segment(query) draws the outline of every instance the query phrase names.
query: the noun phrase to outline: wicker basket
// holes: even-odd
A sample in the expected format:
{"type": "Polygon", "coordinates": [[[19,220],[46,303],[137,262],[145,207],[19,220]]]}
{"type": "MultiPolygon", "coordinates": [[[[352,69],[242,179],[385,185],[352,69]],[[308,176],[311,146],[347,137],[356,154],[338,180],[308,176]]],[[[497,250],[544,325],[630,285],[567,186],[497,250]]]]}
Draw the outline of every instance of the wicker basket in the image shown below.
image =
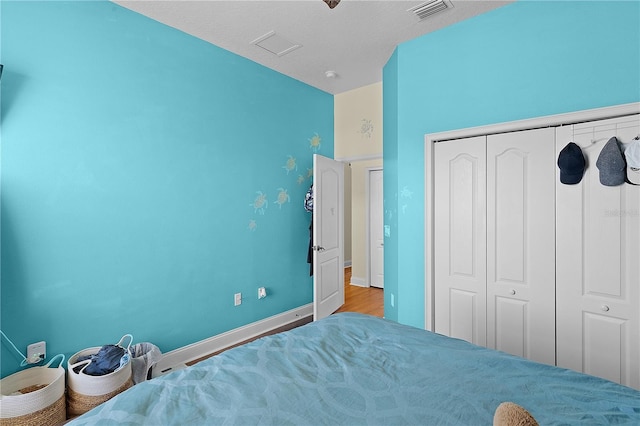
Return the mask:
{"type": "Polygon", "coordinates": [[[77,392],[70,388],[67,390],[67,414],[69,418],[72,418],[83,414],[103,403],[127,389],[133,386],[133,382],[130,377],[123,385],[111,392],[94,396],[84,394],[77,392]]]}
{"type": "Polygon", "coordinates": [[[64,355],[56,355],[43,367],[33,367],[16,373],[0,380],[0,425],[5,426],[23,425],[27,426],[58,425],[66,422],[65,375],[65,371],[62,365],[64,361],[64,355]],[[58,368],[48,368],[56,359],[61,359],[58,368]]]}
{"type": "MultiPolygon", "coordinates": [[[[130,361],[112,373],[100,376],[94,376],[83,373],[88,361],[77,362],[79,357],[98,353],[101,347],[93,347],[81,351],[71,356],[68,362],[67,375],[67,413],[69,418],[81,415],[127,389],[133,385],[131,363],[130,361]],[[77,372],[73,369],[80,366],[84,367],[77,372]]],[[[117,345],[121,346],[124,339],[132,335],[125,335],[117,345]]],[[[125,348],[128,353],[131,341],[125,348]]]]}

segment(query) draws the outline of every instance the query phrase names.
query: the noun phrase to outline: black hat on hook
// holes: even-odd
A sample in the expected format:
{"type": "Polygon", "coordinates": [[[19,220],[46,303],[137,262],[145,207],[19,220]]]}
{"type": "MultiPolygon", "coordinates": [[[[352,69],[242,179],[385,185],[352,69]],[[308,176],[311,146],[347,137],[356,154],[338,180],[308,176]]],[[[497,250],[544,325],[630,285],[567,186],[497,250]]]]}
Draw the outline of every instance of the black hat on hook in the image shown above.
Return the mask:
{"type": "Polygon", "coordinates": [[[558,157],[557,163],[560,170],[560,182],[564,184],[578,184],[582,179],[585,169],[586,163],[581,148],[573,142],[570,142],[562,149],[558,157]]]}

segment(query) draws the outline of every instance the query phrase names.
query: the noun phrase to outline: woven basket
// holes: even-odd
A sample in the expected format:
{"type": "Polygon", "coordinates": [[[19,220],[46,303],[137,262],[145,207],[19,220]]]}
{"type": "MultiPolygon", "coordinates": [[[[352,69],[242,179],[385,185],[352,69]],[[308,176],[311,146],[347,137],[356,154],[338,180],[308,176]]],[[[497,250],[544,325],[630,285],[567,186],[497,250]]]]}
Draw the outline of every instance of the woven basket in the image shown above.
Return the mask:
{"type": "Polygon", "coordinates": [[[24,425],[28,426],[53,425],[63,424],[66,420],[65,377],[65,371],[62,365],[64,360],[64,355],[56,355],[43,367],[33,367],[16,373],[0,380],[0,425],[5,426],[24,425]],[[60,363],[58,368],[49,368],[52,363],[60,357],[60,363]],[[16,392],[25,392],[20,394],[16,392]]]}
{"type": "MultiPolygon", "coordinates": [[[[112,373],[100,376],[93,376],[84,373],[84,369],[89,363],[89,361],[83,361],[77,362],[78,358],[83,356],[97,354],[101,347],[93,347],[81,351],[71,356],[68,362],[67,375],[67,413],[69,417],[73,417],[83,414],[88,411],[127,389],[133,385],[131,363],[130,361],[112,373]],[[82,369],[77,372],[73,369],[82,365],[82,369]]],[[[127,337],[133,338],[129,335],[125,335],[117,345],[122,346],[123,340],[127,337]]],[[[125,348],[128,353],[131,341],[125,348]]]]}
{"type": "Polygon", "coordinates": [[[95,396],[91,396],[76,392],[70,388],[67,390],[67,414],[69,418],[72,418],[84,414],[97,406],[107,401],[118,394],[133,386],[133,382],[130,377],[122,386],[109,393],[95,396]]]}

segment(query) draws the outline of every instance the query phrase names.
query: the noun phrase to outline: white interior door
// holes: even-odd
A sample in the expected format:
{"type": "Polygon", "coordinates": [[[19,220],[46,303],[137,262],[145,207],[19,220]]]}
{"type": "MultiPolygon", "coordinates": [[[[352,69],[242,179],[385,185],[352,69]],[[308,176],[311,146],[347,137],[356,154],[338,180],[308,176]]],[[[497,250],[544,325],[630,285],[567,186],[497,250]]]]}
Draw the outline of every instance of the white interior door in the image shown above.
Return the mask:
{"type": "Polygon", "coordinates": [[[614,187],[603,186],[600,182],[596,162],[603,147],[612,136],[616,136],[620,142],[627,143],[640,134],[640,115],[629,117],[597,121],[558,128],[556,136],[556,155],[572,140],[581,147],[588,166],[581,182],[576,185],[562,185],[556,175],[557,219],[557,362],[559,366],[587,373],[640,389],[640,187],[625,183],[614,187]]]}
{"type": "Polygon", "coordinates": [[[487,347],[555,366],[555,158],[555,130],[551,128],[540,129],[489,135],[487,139],[487,347]]]}
{"type": "Polygon", "coordinates": [[[435,309],[434,326],[437,333],[462,339],[482,346],[486,344],[486,151],[486,136],[480,136],[435,144],[434,189],[435,208],[434,213],[435,228],[434,232],[435,246],[434,258],[435,296],[435,309]]]}
{"type": "Polygon", "coordinates": [[[380,288],[384,288],[384,246],[383,199],[383,170],[369,170],[369,192],[368,196],[369,202],[368,210],[369,214],[369,266],[370,286],[380,288]]]}
{"type": "Polygon", "coordinates": [[[314,299],[313,303],[314,321],[325,317],[331,314],[344,304],[344,254],[343,249],[344,227],[344,164],[322,156],[314,154],[313,158],[314,182],[313,234],[314,248],[313,260],[314,264],[314,299]]]}

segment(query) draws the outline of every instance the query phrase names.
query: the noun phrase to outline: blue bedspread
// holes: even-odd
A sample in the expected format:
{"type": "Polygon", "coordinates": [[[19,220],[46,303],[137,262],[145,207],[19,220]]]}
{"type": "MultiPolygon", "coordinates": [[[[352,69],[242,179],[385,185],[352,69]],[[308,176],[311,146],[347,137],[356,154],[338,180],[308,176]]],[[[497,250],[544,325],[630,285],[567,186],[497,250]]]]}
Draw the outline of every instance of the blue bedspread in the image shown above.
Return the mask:
{"type": "Polygon", "coordinates": [[[404,425],[491,425],[495,409],[502,401],[512,401],[528,409],[541,425],[580,424],[640,424],[640,392],[608,381],[571,371],[541,364],[393,322],[359,314],[341,313],[287,332],[269,336],[230,350],[190,367],[137,385],[70,423],[75,426],[120,424],[177,425],[245,424],[250,425],[404,425]]]}

